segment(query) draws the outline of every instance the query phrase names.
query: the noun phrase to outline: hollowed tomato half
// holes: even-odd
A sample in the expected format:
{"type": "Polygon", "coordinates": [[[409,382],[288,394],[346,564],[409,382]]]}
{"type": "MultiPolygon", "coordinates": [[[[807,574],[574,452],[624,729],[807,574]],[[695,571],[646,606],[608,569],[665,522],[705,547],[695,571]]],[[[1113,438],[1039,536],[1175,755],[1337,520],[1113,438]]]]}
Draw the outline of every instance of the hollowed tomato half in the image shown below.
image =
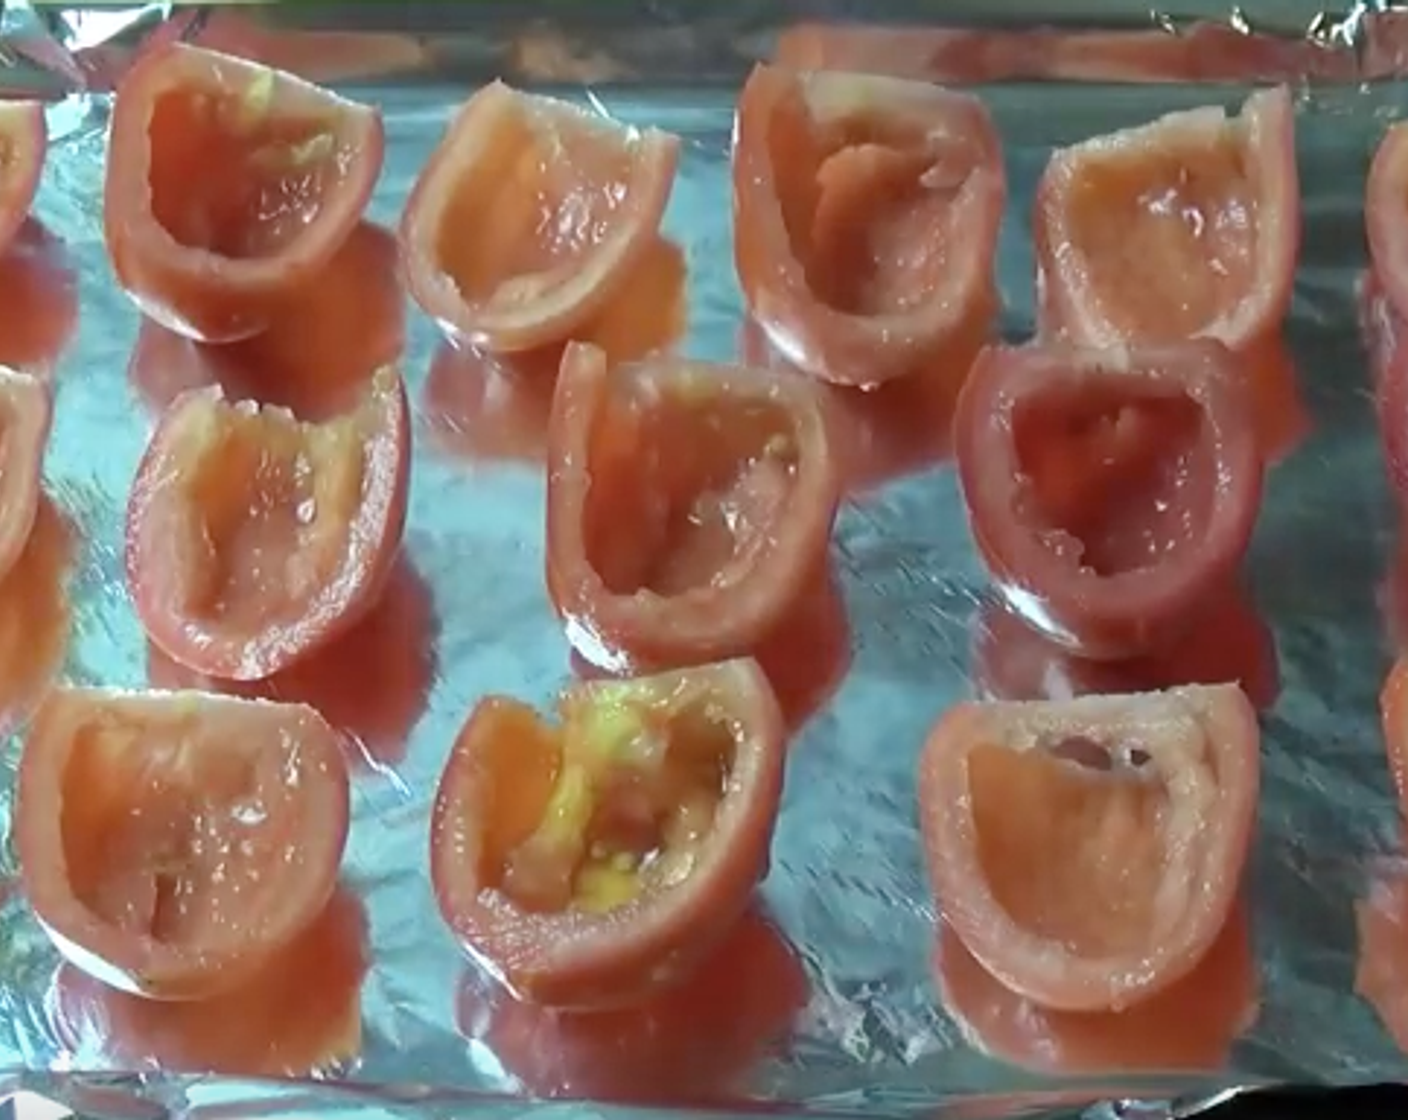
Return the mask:
{"type": "Polygon", "coordinates": [[[15,567],[26,547],[35,524],[41,497],[42,468],[52,420],[52,398],[50,388],[37,377],[0,367],[0,580],[15,567]]]}
{"type": "Polygon", "coordinates": [[[844,384],[872,385],[953,358],[955,380],[960,382],[978,342],[957,354],[975,333],[985,334],[996,305],[993,268],[1006,191],[1001,148],[992,122],[980,100],[923,82],[840,72],[802,72],[760,64],[746,82],[737,110],[733,147],[734,250],[737,271],[750,311],[783,358],[816,377],[844,384]]]}
{"type": "Polygon", "coordinates": [[[959,476],[975,541],[1000,591],[1017,612],[1061,645],[1086,657],[1116,659],[1163,649],[1193,625],[1200,610],[1230,583],[1249,543],[1260,502],[1263,465],[1245,398],[1238,390],[1235,359],[1221,344],[1204,340],[1176,346],[1095,351],[1065,347],[990,348],[980,356],[958,402],[954,432],[959,476]]]}
{"type": "Polygon", "coordinates": [[[0,100],[0,254],[6,250],[19,232],[31,209],[38,191],[47,153],[48,135],[43,103],[35,101],[0,100]]]}
{"type": "Polygon", "coordinates": [[[404,526],[409,482],[409,420],[404,385],[394,370],[377,371],[361,403],[352,411],[319,424],[300,422],[283,409],[227,400],[218,387],[191,390],[177,398],[163,414],[138,470],[127,509],[126,570],[138,614],[150,640],[172,659],[202,674],[239,681],[267,678],[349,629],[375,605],[396,560],[404,526]]]}
{"type": "Polygon", "coordinates": [[[312,708],[189,692],[132,694],[106,690],[59,687],[40,706],[24,744],[16,787],[15,832],[23,882],[33,910],[68,961],[113,987],[157,999],[205,998],[238,985],[318,919],[333,892],[348,829],[350,786],[337,735],[312,708]]]}
{"type": "Polygon", "coordinates": [[[571,344],[562,360],[550,417],[546,576],[550,593],[576,650],[591,663],[614,672],[631,664],[664,667],[712,661],[749,653],[808,592],[826,557],[840,490],[823,403],[811,382],[791,374],[660,357],[609,368],[607,354],[592,345],[571,344]]]}
{"type": "Polygon", "coordinates": [[[459,112],[416,182],[401,221],[402,253],[409,289],[420,306],[456,342],[495,351],[519,351],[565,340],[574,330],[596,317],[621,290],[653,244],[672,189],[678,160],[679,139],[655,129],[640,130],[596,115],[567,102],[517,91],[499,81],[481,88],[459,112]]]}
{"type": "Polygon", "coordinates": [[[1404,816],[1408,816],[1408,659],[1400,658],[1393,667],[1385,681],[1380,698],[1381,718],[1388,763],[1404,816]]]}
{"type": "Polygon", "coordinates": [[[1122,340],[1166,342],[1206,335],[1237,349],[1278,328],[1289,306],[1300,237],[1299,185],[1295,161],[1294,112],[1288,89],[1279,87],[1252,93],[1236,116],[1214,106],[1172,113],[1146,125],[1095,138],[1054,153],[1039,185],[1033,232],[1038,259],[1043,327],[1065,332],[1076,341],[1100,345],[1122,340]]]}
{"type": "Polygon", "coordinates": [[[491,697],[479,702],[451,750],[431,818],[431,875],[442,916],[470,954],[517,998],[533,1003],[580,1008],[628,1005],[688,975],[735,926],[765,870],[783,781],[784,737],[782,713],[760,668],[745,659],[630,680],[581,683],[562,693],[556,726],[512,698],[491,697]]]}
{"type": "Polygon", "coordinates": [[[146,314],[170,329],[203,342],[230,342],[255,335],[267,326],[284,298],[303,289],[329,262],[359,221],[382,167],[384,139],[380,112],[263,65],[178,42],[144,53],[120,83],[114,102],[104,190],[105,238],[118,280],[146,314]]]}
{"type": "Polygon", "coordinates": [[[930,875],[943,916],[979,963],[1010,990],[1046,1008],[1070,1011],[1121,1011],[1164,990],[1193,970],[1213,946],[1234,907],[1255,817],[1259,783],[1259,733],[1255,715],[1240,688],[1222,685],[1185,687],[1157,693],[1072,700],[959,704],[938,721],[925,744],[919,775],[920,816],[930,875]]]}

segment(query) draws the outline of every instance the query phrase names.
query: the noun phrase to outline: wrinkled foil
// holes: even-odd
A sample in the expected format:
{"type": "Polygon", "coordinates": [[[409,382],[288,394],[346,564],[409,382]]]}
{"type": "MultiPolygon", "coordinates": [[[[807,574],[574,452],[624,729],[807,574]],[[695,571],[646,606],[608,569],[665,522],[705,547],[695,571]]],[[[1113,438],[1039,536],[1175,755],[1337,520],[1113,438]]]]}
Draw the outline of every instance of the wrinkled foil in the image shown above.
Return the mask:
{"type": "MultiPolygon", "coordinates": [[[[1133,19],[1118,0],[1004,6],[946,3],[945,18],[991,48],[1097,27],[1176,36],[1197,25],[1240,37],[1288,71],[1242,75],[1297,83],[1305,236],[1289,338],[1315,424],[1308,441],[1273,473],[1245,574],[1251,608],[1273,637],[1281,692],[1266,716],[1262,814],[1247,892],[1260,998],[1255,1020],[1217,1072],[1075,1081],[1021,1072],[984,1056],[940,1000],[932,969],[936,929],[916,831],[913,773],[923,735],[943,708],[969,694],[987,586],[968,541],[953,471],[941,463],[848,502],[832,548],[845,621],[840,684],[800,730],[760,913],[802,992],[784,1030],[731,1086],[726,1105],[738,1115],[811,1111],[842,1115],[1173,1117],[1191,1115],[1249,1086],[1289,1082],[1344,1084],[1408,1078],[1408,1061],[1355,987],[1356,905],[1397,882],[1400,827],[1377,724],[1377,693],[1394,649],[1403,565],[1375,433],[1354,295],[1365,262],[1361,201],[1366,163],[1387,122],[1400,113],[1398,16],[1361,6],[1335,14],[1288,1],[1211,14],[1193,3],[1133,19]]],[[[153,418],[131,371],[140,319],[114,282],[101,239],[100,190],[109,91],[150,35],[198,39],[336,71],[348,93],[380,102],[389,136],[385,171],[367,218],[392,229],[414,178],[466,90],[494,75],[566,90],[611,117],[679,132],[686,144],[664,232],[683,248],[689,311],[680,349],[701,358],[735,358],[743,316],[729,251],[728,147],[734,91],[751,62],[772,52],[784,24],[855,18],[857,5],[377,5],[276,13],[253,40],[223,13],[149,6],[87,12],[6,4],[1,29],[6,90],[50,101],[53,143],[36,213],[45,230],[0,263],[0,360],[16,349],[56,360],[59,391],[46,488],[75,545],[68,587],[71,627],[62,676],[77,682],[140,687],[148,681],[147,650],[124,587],[121,550],[125,496],[153,418]],[[364,32],[304,41],[356,18],[364,32]],[[375,43],[364,67],[346,51],[356,42],[375,43]]],[[[357,774],[341,905],[364,916],[366,938],[343,1003],[353,1007],[351,1043],[302,1080],[246,1080],[227,1068],[164,1071],[141,1056],[116,1059],[92,1036],[76,1046],[56,1021],[52,989],[58,960],[19,896],[11,852],[0,865],[0,1098],[26,1089],[92,1117],[606,1115],[613,1105],[539,1100],[494,1049],[488,992],[436,917],[426,873],[429,803],[450,742],[477,697],[502,690],[545,704],[570,675],[568,648],[542,588],[542,466],[490,454],[541,429],[542,397],[454,366],[427,320],[408,308],[401,358],[418,413],[413,492],[395,615],[370,663],[396,667],[412,699],[357,774]]],[[[1003,336],[1018,340],[1032,331],[1031,191],[1050,148],[1207,101],[1234,103],[1245,91],[1090,69],[1065,84],[1029,50],[993,50],[984,92],[1005,141],[1012,195],[999,252],[1003,336]]],[[[920,4],[866,5],[867,19],[904,22],[920,4]]],[[[649,1063],[652,1043],[622,1033],[649,1063]]],[[[930,78],[960,81],[929,58],[930,78]]]]}

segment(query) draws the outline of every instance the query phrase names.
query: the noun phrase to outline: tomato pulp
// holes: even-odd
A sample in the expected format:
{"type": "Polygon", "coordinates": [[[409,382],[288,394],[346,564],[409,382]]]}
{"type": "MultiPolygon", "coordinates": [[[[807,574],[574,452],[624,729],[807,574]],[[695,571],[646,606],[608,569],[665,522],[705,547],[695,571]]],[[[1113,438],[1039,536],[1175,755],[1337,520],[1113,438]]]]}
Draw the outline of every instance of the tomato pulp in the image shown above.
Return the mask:
{"type": "Polygon", "coordinates": [[[1220,343],[1204,340],[1174,346],[1096,351],[1062,346],[987,349],[979,358],[958,402],[954,432],[959,476],[975,541],[1001,591],[1016,611],[1060,644],[1087,657],[1114,659],[1144,654],[1169,644],[1194,623],[1209,591],[1228,587],[1250,540],[1260,501],[1263,466],[1232,356],[1220,343]]]}
{"type": "Polygon", "coordinates": [[[376,604],[396,559],[404,526],[409,482],[410,432],[404,384],[394,370],[378,370],[358,408],[320,424],[301,423],[285,410],[226,400],[218,386],[183,393],[163,414],[137,472],[127,511],[126,570],[138,613],[150,640],[171,658],[200,673],[233,680],[262,680],[351,628],[376,604]]]}
{"type": "Polygon", "coordinates": [[[1259,733],[1254,711],[1235,685],[1185,687],[1158,693],[1064,701],[963,703],[950,710],[934,727],[924,747],[919,776],[920,815],[930,875],[944,917],[974,957],[1011,991],[1047,1008],[1071,1011],[1120,1011],[1164,990],[1196,968],[1222,931],[1235,903],[1255,817],[1259,783],[1259,733]]]}
{"type": "Polygon", "coordinates": [[[1214,106],[1173,113],[1146,125],[1096,138],[1054,153],[1039,184],[1033,226],[1037,263],[1039,319],[1042,332],[1086,345],[1171,344],[1194,336],[1216,339],[1243,356],[1245,363],[1226,372],[1247,381],[1258,397],[1257,422],[1268,456],[1283,449],[1297,423],[1298,399],[1276,344],[1290,301],[1300,239],[1300,197],[1295,157],[1294,112],[1288,89],[1279,87],[1253,93],[1235,117],[1214,106]]]}
{"type": "Polygon", "coordinates": [[[734,927],[766,869],[783,780],[784,736],[782,713],[757,664],[745,659],[625,681],[596,681],[573,686],[560,697],[560,726],[553,727],[524,703],[500,696],[479,702],[451,750],[431,817],[431,875],[442,916],[470,954],[517,998],[546,1005],[584,1008],[627,1005],[687,976],[734,927]]]}
{"type": "Polygon", "coordinates": [[[411,191],[401,222],[401,244],[408,286],[417,303],[457,342],[490,350],[515,352],[563,340],[599,314],[627,282],[655,239],[672,188],[678,162],[679,138],[654,129],[638,130],[595,115],[565,101],[519,92],[498,81],[481,88],[461,109],[411,191]]]}
{"type": "Polygon", "coordinates": [[[0,254],[6,250],[19,232],[29,213],[37,194],[47,153],[48,135],[43,103],[35,101],[0,100],[0,254]]]}
{"type": "Polygon", "coordinates": [[[734,253],[738,275],[751,313],[784,359],[814,376],[845,384],[871,385],[929,366],[952,364],[954,380],[960,382],[996,308],[994,261],[1006,190],[1000,142],[980,100],[921,82],[838,72],[800,72],[762,64],[754,69],[740,97],[733,142],[734,253]]]}
{"type": "Polygon", "coordinates": [[[547,531],[547,583],[574,647],[591,663],[616,672],[632,664],[658,667],[712,661],[750,652],[798,602],[824,564],[840,492],[822,400],[811,383],[795,375],[660,357],[610,369],[606,353],[594,346],[572,343],[564,353],[550,417],[547,531]]]}
{"type": "Polygon", "coordinates": [[[0,580],[15,567],[25,549],[34,526],[40,502],[42,469],[52,418],[52,400],[50,388],[41,380],[31,375],[0,367],[0,580]]]}
{"type": "Polygon", "coordinates": [[[332,895],[348,829],[349,785],[340,742],[312,708],[191,693],[124,693],[110,690],[58,687],[44,701],[27,734],[17,777],[15,833],[23,883],[34,911],[68,961],[113,987],[157,999],[205,998],[238,985],[315,921],[332,895]]]}
{"type": "Polygon", "coordinates": [[[230,342],[253,336],[267,327],[283,300],[304,289],[332,258],[360,219],[382,167],[384,136],[379,112],[267,66],[181,43],[169,43],[142,55],[120,83],[114,103],[104,189],[104,234],[118,280],[144,312],[168,328],[203,342],[230,342]]]}

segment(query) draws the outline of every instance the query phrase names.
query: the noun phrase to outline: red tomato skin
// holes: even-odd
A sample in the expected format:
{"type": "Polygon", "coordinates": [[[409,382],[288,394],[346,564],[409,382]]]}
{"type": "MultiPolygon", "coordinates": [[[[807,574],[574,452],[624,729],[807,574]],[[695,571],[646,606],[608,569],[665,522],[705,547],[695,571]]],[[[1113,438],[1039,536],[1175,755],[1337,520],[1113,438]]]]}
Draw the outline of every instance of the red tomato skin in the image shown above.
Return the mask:
{"type": "Polygon", "coordinates": [[[0,179],[0,253],[4,252],[15,238],[31,209],[38,191],[47,154],[48,132],[43,102],[34,101],[0,101],[0,135],[10,144],[10,157],[0,179]]]}
{"type": "Polygon", "coordinates": [[[1000,141],[986,108],[977,98],[922,82],[859,73],[794,71],[782,66],[758,64],[743,87],[735,120],[732,153],[735,267],[750,312],[778,353],[801,371],[835,384],[870,386],[910,374],[951,357],[966,365],[972,354],[958,355],[974,320],[990,320],[997,306],[994,263],[1007,191],[1000,141]],[[930,114],[935,130],[962,131],[976,140],[985,157],[971,172],[969,202],[971,262],[961,262],[954,286],[911,311],[881,315],[851,314],[829,306],[817,297],[792,249],[779,196],[781,185],[769,151],[768,136],[779,109],[795,98],[805,99],[813,86],[824,101],[852,102],[883,114],[886,102],[930,114]]]}
{"type": "Polygon", "coordinates": [[[16,780],[14,833],[23,886],[34,913],[59,952],[78,969],[115,988],[152,999],[182,1001],[207,998],[235,989],[317,920],[333,894],[350,824],[350,785],[340,737],[317,712],[307,706],[248,700],[203,693],[138,693],[57,686],[40,706],[27,733],[16,780]],[[301,721],[305,730],[298,743],[299,786],[309,801],[306,819],[316,826],[297,839],[298,854],[281,914],[251,914],[258,928],[241,939],[209,950],[179,946],[111,925],[78,900],[70,883],[63,838],[65,770],[73,749],[72,723],[86,711],[116,705],[168,705],[192,702],[235,719],[252,707],[269,714],[277,710],[301,721]]]}
{"type": "Polygon", "coordinates": [[[519,702],[490,696],[475,707],[453,745],[436,793],[430,832],[430,874],[440,914],[468,955],[519,1001],[577,1011],[630,1006],[687,977],[731,931],[747,910],[755,887],[767,874],[771,841],[782,792],[786,739],[783,715],[765,675],[750,658],[666,673],[660,679],[704,681],[747,726],[739,741],[731,783],[738,788],[720,805],[721,815],[689,877],[666,892],[642,896],[604,915],[526,912],[502,891],[483,883],[478,863],[482,857],[484,823],[473,806],[484,804],[490,779],[482,756],[499,714],[519,702]]]}
{"type": "Polygon", "coordinates": [[[1408,356],[1401,345],[1405,320],[1408,316],[1408,234],[1401,228],[1408,219],[1408,127],[1398,123],[1389,129],[1380,143],[1372,161],[1366,185],[1365,220],[1371,266],[1360,295],[1375,374],[1377,414],[1389,477],[1400,505],[1408,502],[1408,356]]]}
{"type": "MultiPolygon", "coordinates": [[[[1195,969],[1218,938],[1235,908],[1256,815],[1260,781],[1260,733],[1255,712],[1238,686],[1194,686],[1124,697],[1087,697],[1073,701],[965,702],[950,709],[932,728],[923,747],[918,782],[921,830],[930,880],[944,918],[983,967],[1011,991],[1053,1011],[1118,1012],[1167,989],[1195,969]],[[968,776],[968,755],[974,748],[998,742],[1005,719],[1021,721],[1024,711],[1057,713],[1063,734],[1084,735],[1078,728],[1095,726],[1101,705],[1160,703],[1165,697],[1194,697],[1212,744],[1221,807],[1215,819],[1200,821],[1199,836],[1212,853],[1200,861],[1181,851],[1190,881],[1183,885],[1194,900],[1142,950],[1103,957],[1083,955],[1018,923],[997,900],[982,868],[968,776]]],[[[1153,719],[1165,715],[1155,706],[1153,719]]]]}
{"type": "Polygon", "coordinates": [[[4,398],[13,415],[0,448],[0,580],[15,567],[27,545],[37,517],[42,489],[42,467],[52,421],[53,407],[52,389],[42,380],[32,375],[0,367],[0,398],[4,398]]]}
{"type": "Polygon", "coordinates": [[[671,194],[679,160],[680,138],[651,128],[638,134],[645,153],[636,161],[627,194],[629,210],[609,245],[595,245],[563,295],[537,297],[520,310],[498,310],[466,301],[452,278],[437,265],[435,245],[445,213],[463,176],[471,168],[497,118],[519,110],[564,114],[579,112],[574,106],[514,90],[500,80],[483,87],[463,105],[416,181],[404,209],[399,234],[406,285],[414,300],[454,344],[503,353],[524,351],[568,339],[574,331],[599,315],[628,282],[635,268],[648,253],[657,234],[671,194]]]}
{"type": "Polygon", "coordinates": [[[1408,817],[1408,658],[1399,658],[1392,667],[1381,690],[1380,701],[1381,718],[1387,758],[1402,812],[1408,817]]]}
{"type": "Polygon", "coordinates": [[[1230,351],[1212,340],[1197,340],[1176,346],[1097,350],[1055,344],[1014,348],[990,347],[981,354],[959,398],[954,421],[955,459],[973,538],[994,581],[1013,609],[1060,646],[1089,659],[1114,660],[1147,654],[1169,646],[1193,623],[1206,593],[1230,585],[1250,541],[1261,499],[1264,465],[1230,351]],[[1127,386],[1132,398],[1179,388],[1201,408],[1213,442],[1220,480],[1200,549],[1167,568],[1145,568],[1100,577],[1052,554],[1037,530],[1015,516],[1023,478],[1012,434],[1012,412],[1021,399],[1059,385],[1077,385],[1087,380],[1094,385],[1127,386]]]}
{"type": "Polygon", "coordinates": [[[360,544],[333,582],[323,589],[323,597],[292,626],[270,627],[250,635],[225,631],[188,616],[175,607],[167,570],[158,560],[164,543],[160,533],[152,528],[177,465],[164,442],[186,409],[225,399],[219,385],[194,389],[179,395],[165,411],[140,462],[128,502],[124,566],[137,614],[149,639],[168,657],[196,672],[224,680],[249,681],[266,679],[351,630],[375,607],[394,568],[404,531],[409,495],[411,463],[410,410],[403,379],[397,374],[384,403],[384,426],[367,443],[363,469],[374,484],[347,533],[360,544]]]}
{"type": "MultiPolygon", "coordinates": [[[[623,663],[662,667],[718,661],[749,653],[792,610],[824,563],[840,495],[840,475],[832,454],[824,403],[806,380],[785,372],[736,369],[691,361],[678,364],[716,380],[726,392],[750,399],[783,401],[793,419],[798,452],[798,475],[785,517],[769,547],[743,578],[748,586],[703,587],[666,598],[644,590],[630,595],[612,593],[588,559],[583,520],[591,479],[591,442],[598,418],[608,407],[612,378],[624,374],[610,369],[605,353],[592,345],[573,343],[564,352],[549,419],[549,453],[546,580],[551,599],[579,653],[594,665],[613,670],[623,663]]],[[[661,358],[666,367],[678,360],[661,358]]]]}
{"type": "MultiPolygon", "coordinates": [[[[1301,236],[1300,191],[1296,159],[1294,106],[1287,86],[1258,90],[1246,100],[1235,126],[1247,129],[1249,155],[1266,170],[1264,190],[1258,200],[1258,261],[1256,290],[1234,314],[1225,314],[1205,333],[1236,352],[1254,346],[1280,329],[1291,302],[1301,236]]],[[[1037,256],[1038,318],[1042,336],[1059,336],[1082,345],[1107,346],[1156,340],[1126,337],[1095,302],[1079,264],[1071,264],[1071,239],[1065,218],[1066,193],[1080,178],[1081,147],[1055,152],[1038,185],[1032,233],[1037,256]]],[[[1109,144],[1154,144],[1158,129],[1188,118],[1181,112],[1106,139],[1109,144]]]]}
{"type": "Polygon", "coordinates": [[[384,151],[384,127],[379,110],[340,97],[295,76],[257,63],[177,41],[142,54],[120,83],[114,102],[103,195],[105,240],[118,281],[146,315],[172,330],[201,342],[224,343],[250,338],[266,329],[286,297],[313,282],[357,225],[380,175],[384,151]],[[162,94],[185,87],[228,89],[234,77],[244,86],[270,73],[274,80],[273,105],[277,108],[281,101],[336,122],[337,132],[352,151],[346,178],[324,197],[316,218],[308,222],[296,244],[266,257],[236,258],[180,244],[157,220],[151,210],[149,127],[154,104],[162,94]]]}

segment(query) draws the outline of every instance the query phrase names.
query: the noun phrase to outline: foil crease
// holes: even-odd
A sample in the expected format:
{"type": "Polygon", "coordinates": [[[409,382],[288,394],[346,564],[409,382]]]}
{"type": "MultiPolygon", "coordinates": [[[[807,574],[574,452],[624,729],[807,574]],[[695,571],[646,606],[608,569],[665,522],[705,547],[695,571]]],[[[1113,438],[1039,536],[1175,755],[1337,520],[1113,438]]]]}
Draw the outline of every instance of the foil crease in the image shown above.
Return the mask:
{"type": "MultiPolygon", "coordinates": [[[[970,663],[986,583],[968,542],[952,471],[941,463],[850,502],[839,521],[833,549],[849,633],[849,666],[838,690],[800,733],[763,906],[806,976],[807,996],[790,1029],[723,1102],[736,1114],[1129,1117],[1151,1120],[1193,1115],[1251,1086],[1292,1081],[1339,1084],[1408,1079],[1408,1061],[1354,987],[1357,903],[1401,875],[1400,827],[1382,751],[1375,700],[1394,647],[1387,624],[1404,564],[1382,470],[1356,316],[1355,285],[1365,263],[1361,203],[1366,162],[1386,124],[1400,114],[1408,32],[1404,14],[1365,4],[1334,13],[1289,1],[1215,12],[1192,3],[1133,19],[1118,0],[995,6],[961,0],[944,6],[946,31],[1006,62],[962,73],[921,57],[924,77],[982,83],[1005,142],[1012,193],[1000,250],[1004,337],[1023,338],[1031,331],[1030,194],[1048,148],[1240,92],[1203,83],[1278,79],[1297,83],[1305,237],[1289,338],[1316,421],[1311,440],[1273,474],[1246,574],[1253,609],[1274,636],[1281,695],[1264,720],[1266,750],[1261,824],[1248,891],[1261,997],[1256,1020],[1219,1072],[1080,1082],[1026,1074],[982,1056],[941,1005],[930,970],[935,930],[914,821],[913,766],[925,729],[944,707],[971,692],[970,663]],[[1097,31],[1179,38],[1199,28],[1255,46],[1242,70],[1053,73],[1040,47],[1097,31]]],[[[343,876],[348,899],[367,914],[370,965],[360,985],[360,1039],[354,1051],[305,1080],[267,1081],[112,1061],[100,1047],[74,1049],[55,1026],[51,990],[57,959],[13,888],[0,906],[0,1081],[0,1097],[32,1091],[91,1118],[307,1116],[608,1115],[614,1105],[535,1100],[463,1014],[478,981],[435,917],[425,872],[428,806],[445,752],[473,700],[497,690],[545,703],[569,675],[567,648],[542,591],[542,470],[530,464],[459,460],[426,432],[459,422],[431,397],[432,366],[444,350],[430,323],[409,309],[402,361],[420,416],[405,569],[425,612],[427,689],[401,758],[373,758],[355,786],[356,821],[343,876]]],[[[702,358],[735,358],[743,311],[732,272],[727,206],[728,142],[736,82],[801,26],[852,24],[863,12],[854,4],[620,5],[475,5],[357,5],[360,31],[338,42],[377,42],[364,63],[342,54],[333,68],[347,92],[382,104],[389,138],[385,173],[367,218],[387,231],[452,110],[474,83],[494,77],[564,89],[612,117],[676,130],[687,142],[664,232],[682,246],[688,270],[688,325],[679,349],[702,358]]],[[[46,261],[0,259],[0,286],[19,284],[46,316],[76,307],[74,329],[56,333],[59,397],[46,474],[48,493],[79,542],[70,582],[72,629],[63,676],[77,682],[143,686],[147,651],[125,593],[121,560],[122,510],[152,415],[129,374],[140,319],[113,282],[101,238],[100,190],[108,94],[143,43],[175,35],[220,46],[246,44],[210,11],[155,4],[85,11],[5,3],[0,41],[6,93],[49,100],[53,143],[37,209],[46,261]]],[[[293,48],[353,17],[351,12],[274,12],[257,42],[321,80],[330,53],[293,48]]],[[[885,2],[862,9],[873,22],[919,23],[922,4],[885,2]]],[[[0,869],[12,889],[16,871],[7,848],[0,869]]]]}

